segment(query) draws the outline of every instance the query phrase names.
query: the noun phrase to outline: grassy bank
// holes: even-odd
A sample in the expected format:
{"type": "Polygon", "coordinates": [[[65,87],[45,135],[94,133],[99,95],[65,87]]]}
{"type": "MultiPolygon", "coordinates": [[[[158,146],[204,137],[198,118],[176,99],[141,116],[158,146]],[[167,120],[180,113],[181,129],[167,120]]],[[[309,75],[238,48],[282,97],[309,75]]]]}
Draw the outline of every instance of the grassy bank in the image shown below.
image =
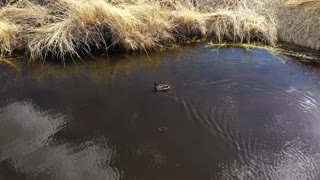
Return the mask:
{"type": "MultiPolygon", "coordinates": [[[[202,0],[192,3],[188,0],[57,0],[46,3],[43,1],[39,2],[22,0],[0,7],[0,51],[2,56],[10,55],[14,51],[25,52],[32,59],[44,59],[48,56],[63,60],[67,57],[79,57],[83,54],[90,54],[93,50],[118,48],[129,51],[145,51],[180,42],[188,41],[196,39],[212,41],[218,43],[226,42],[237,43],[245,43],[258,42],[272,46],[276,44],[278,36],[285,41],[289,41],[314,48],[319,48],[311,44],[316,42],[305,43],[301,40],[305,37],[298,36],[301,32],[292,27],[291,30],[280,18],[287,18],[285,13],[279,10],[286,6],[286,11],[294,13],[292,9],[297,9],[302,12],[300,6],[307,6],[301,1],[287,2],[274,0],[270,1],[264,0],[218,0],[214,1],[202,0]]],[[[304,25],[302,21],[295,25],[304,25]]],[[[311,0],[306,0],[308,5],[311,0]]],[[[295,21],[294,16],[291,21],[295,21]]]]}
{"type": "Polygon", "coordinates": [[[286,2],[284,8],[283,6],[283,11],[280,11],[278,17],[279,20],[278,25],[279,26],[278,31],[279,39],[288,42],[307,47],[318,50],[320,49],[320,35],[319,31],[320,23],[319,19],[320,15],[320,0],[291,0],[286,2]]]}

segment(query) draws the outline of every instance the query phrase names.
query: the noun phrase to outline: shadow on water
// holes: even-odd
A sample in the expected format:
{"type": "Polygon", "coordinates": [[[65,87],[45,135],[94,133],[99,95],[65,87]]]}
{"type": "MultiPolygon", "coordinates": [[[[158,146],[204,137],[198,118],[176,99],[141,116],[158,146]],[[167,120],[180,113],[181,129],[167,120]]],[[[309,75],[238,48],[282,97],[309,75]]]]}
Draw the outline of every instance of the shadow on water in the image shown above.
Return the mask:
{"type": "Polygon", "coordinates": [[[217,53],[205,48],[201,44],[153,54],[149,54],[151,61],[144,55],[124,55],[108,58],[88,59],[86,64],[70,65],[63,69],[56,65],[48,64],[21,64],[20,72],[16,74],[0,65],[1,96],[0,105],[0,179],[68,179],[128,179],[132,180],[153,179],[275,179],[320,179],[320,173],[320,105],[319,68],[298,64],[290,58],[282,57],[280,61],[264,50],[254,50],[246,52],[236,48],[229,48],[217,53]],[[166,92],[154,92],[151,85],[156,81],[171,83],[171,90],[166,92]]]}

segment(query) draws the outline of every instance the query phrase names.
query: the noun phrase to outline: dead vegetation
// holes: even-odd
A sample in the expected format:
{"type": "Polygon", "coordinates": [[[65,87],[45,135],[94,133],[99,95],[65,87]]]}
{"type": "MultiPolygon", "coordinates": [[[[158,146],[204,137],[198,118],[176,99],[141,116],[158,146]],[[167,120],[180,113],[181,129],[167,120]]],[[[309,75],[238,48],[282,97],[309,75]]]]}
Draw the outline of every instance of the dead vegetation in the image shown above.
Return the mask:
{"type": "Polygon", "coordinates": [[[316,0],[290,0],[286,2],[283,11],[280,11],[279,16],[279,31],[278,29],[279,38],[284,41],[288,42],[318,50],[320,49],[320,35],[319,31],[320,23],[319,19],[320,15],[320,1],[316,0]]]}
{"type": "Polygon", "coordinates": [[[278,34],[281,39],[319,49],[319,33],[312,34],[320,22],[313,23],[319,10],[308,4],[320,4],[317,0],[292,0],[286,4],[279,1],[249,0],[200,0],[193,4],[190,0],[59,0],[42,2],[23,0],[19,0],[0,7],[0,48],[2,56],[9,55],[15,50],[27,53],[31,59],[45,59],[49,56],[64,60],[67,57],[79,57],[83,54],[90,54],[93,49],[108,49],[116,47],[129,51],[146,51],[150,49],[156,49],[165,45],[196,39],[212,41],[219,43],[223,42],[240,43],[260,42],[269,45],[276,45],[278,34]],[[274,4],[286,6],[286,12],[280,13],[280,10],[275,8],[274,4]],[[291,22],[284,22],[280,19],[286,16],[291,17],[291,22]],[[297,13],[305,18],[297,20],[292,16],[297,13]],[[298,34],[306,32],[303,36],[298,34]],[[315,38],[311,40],[306,36],[315,38]],[[266,11],[265,7],[270,7],[266,11]],[[302,29],[307,26],[307,30],[302,29]],[[279,21],[283,24],[278,25],[279,21]]]}
{"type": "Polygon", "coordinates": [[[18,26],[15,25],[11,23],[4,21],[0,21],[0,52],[1,56],[5,56],[3,55],[8,54],[10,55],[15,48],[16,47],[18,46],[16,37],[18,34],[19,30],[18,26]]]}

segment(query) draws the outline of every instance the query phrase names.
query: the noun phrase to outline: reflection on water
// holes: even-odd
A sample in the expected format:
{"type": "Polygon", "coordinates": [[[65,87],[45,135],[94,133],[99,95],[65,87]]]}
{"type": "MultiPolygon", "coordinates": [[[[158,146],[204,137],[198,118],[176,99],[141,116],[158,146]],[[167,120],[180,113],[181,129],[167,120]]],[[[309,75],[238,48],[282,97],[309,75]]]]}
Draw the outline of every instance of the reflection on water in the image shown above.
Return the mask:
{"type": "Polygon", "coordinates": [[[108,165],[112,158],[116,153],[112,148],[108,146],[106,139],[101,138],[93,139],[90,141],[84,141],[76,146],[71,142],[59,143],[54,143],[53,135],[64,127],[67,120],[65,116],[59,113],[42,112],[31,103],[33,102],[23,101],[21,102],[12,102],[2,109],[0,116],[1,124],[0,130],[2,134],[0,141],[1,145],[1,157],[0,161],[3,166],[10,164],[10,168],[14,168],[18,172],[28,177],[41,177],[45,180],[48,175],[58,179],[62,177],[78,179],[94,179],[98,178],[119,179],[121,173],[108,165]]]}
{"type": "Polygon", "coordinates": [[[151,61],[144,55],[121,56],[87,60],[88,64],[69,65],[65,70],[55,65],[21,64],[21,71],[17,74],[2,66],[0,68],[1,93],[0,108],[0,179],[128,179],[132,180],[157,179],[289,179],[295,180],[320,178],[320,113],[319,68],[296,64],[292,59],[283,57],[280,61],[265,51],[255,50],[247,52],[234,48],[226,49],[217,53],[200,45],[195,45],[150,55],[151,61]],[[167,92],[154,92],[151,86],[154,81],[169,82],[173,88],[167,92]]]}

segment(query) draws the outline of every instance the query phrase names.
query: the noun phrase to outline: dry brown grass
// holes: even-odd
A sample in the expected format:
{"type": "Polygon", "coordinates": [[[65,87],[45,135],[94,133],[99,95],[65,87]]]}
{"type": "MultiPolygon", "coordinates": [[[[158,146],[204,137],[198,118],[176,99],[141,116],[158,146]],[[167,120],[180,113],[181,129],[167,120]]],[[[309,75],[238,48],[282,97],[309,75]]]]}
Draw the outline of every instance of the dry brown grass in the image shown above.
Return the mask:
{"type": "Polygon", "coordinates": [[[29,37],[29,41],[27,43],[27,48],[30,53],[32,59],[36,59],[38,58],[43,59],[49,54],[58,57],[63,58],[67,56],[76,56],[80,57],[79,52],[82,51],[89,53],[92,46],[100,47],[100,46],[104,39],[101,30],[100,25],[95,15],[95,9],[86,2],[82,3],[80,6],[72,1],[60,1],[52,7],[48,8],[50,14],[54,12],[52,22],[44,24],[43,26],[35,27],[33,30],[32,36],[29,37]]]}
{"type": "Polygon", "coordinates": [[[144,50],[157,47],[162,42],[169,42],[175,40],[170,32],[171,23],[166,19],[160,17],[166,17],[163,10],[159,4],[123,5],[113,5],[104,1],[74,1],[66,0],[58,2],[58,6],[54,5],[54,11],[63,12],[61,21],[47,24],[35,29],[34,37],[28,42],[28,48],[32,59],[43,59],[49,54],[63,59],[66,56],[76,56],[80,57],[79,52],[90,53],[92,47],[99,49],[103,48],[107,49],[116,46],[129,50],[144,50]]]}
{"type": "Polygon", "coordinates": [[[264,17],[253,12],[247,12],[250,10],[244,9],[239,9],[236,12],[228,10],[229,11],[223,10],[219,10],[216,12],[208,15],[206,20],[207,34],[209,40],[211,36],[214,40],[214,41],[220,43],[226,40],[230,41],[234,43],[248,43],[256,41],[261,42],[265,44],[274,45],[276,41],[276,30],[275,25],[269,22],[268,23],[264,17]]]}
{"type": "Polygon", "coordinates": [[[170,12],[170,19],[172,19],[172,32],[175,37],[178,41],[184,41],[189,40],[192,38],[203,38],[206,34],[205,19],[204,15],[196,10],[190,6],[190,7],[183,6],[179,6],[174,9],[174,10],[170,12]]]}
{"type": "Polygon", "coordinates": [[[279,31],[278,29],[279,38],[284,41],[315,49],[320,50],[320,35],[319,31],[320,23],[319,19],[320,17],[320,0],[288,0],[284,6],[282,11],[279,14],[279,31]]]}
{"type": "Polygon", "coordinates": [[[38,5],[32,3],[28,1],[20,1],[12,5],[8,5],[0,9],[0,19],[9,25],[6,31],[0,31],[0,35],[1,37],[5,36],[6,32],[10,32],[11,36],[10,40],[11,48],[7,49],[1,47],[1,52],[6,52],[6,54],[11,54],[12,50],[27,50],[27,44],[29,40],[33,35],[34,30],[38,27],[48,23],[49,15],[47,9],[38,5]]]}
{"type": "Polygon", "coordinates": [[[248,43],[257,41],[269,45],[275,45],[278,35],[283,40],[289,41],[319,49],[319,37],[315,30],[320,22],[312,23],[318,15],[319,8],[314,8],[309,4],[315,4],[320,6],[318,1],[308,0],[292,0],[285,4],[283,0],[273,0],[269,1],[263,0],[199,0],[195,7],[189,0],[57,0],[44,6],[27,0],[21,0],[16,3],[0,8],[0,33],[0,49],[2,54],[9,54],[16,49],[26,51],[32,59],[45,59],[49,55],[64,60],[65,57],[79,57],[83,54],[90,54],[93,49],[108,49],[114,47],[120,48],[130,51],[146,51],[150,49],[156,49],[164,45],[190,40],[195,38],[220,43],[226,41],[236,43],[248,43]],[[298,13],[303,18],[295,20],[293,14],[298,13]],[[291,22],[280,21],[285,18],[291,17],[291,22]],[[286,7],[286,11],[281,11],[281,7],[286,7]],[[314,37],[311,41],[309,37],[314,37]]]}
{"type": "Polygon", "coordinates": [[[12,51],[18,46],[16,37],[19,32],[19,27],[11,23],[3,21],[0,21],[0,52],[1,56],[10,55],[11,55],[12,51]]]}

